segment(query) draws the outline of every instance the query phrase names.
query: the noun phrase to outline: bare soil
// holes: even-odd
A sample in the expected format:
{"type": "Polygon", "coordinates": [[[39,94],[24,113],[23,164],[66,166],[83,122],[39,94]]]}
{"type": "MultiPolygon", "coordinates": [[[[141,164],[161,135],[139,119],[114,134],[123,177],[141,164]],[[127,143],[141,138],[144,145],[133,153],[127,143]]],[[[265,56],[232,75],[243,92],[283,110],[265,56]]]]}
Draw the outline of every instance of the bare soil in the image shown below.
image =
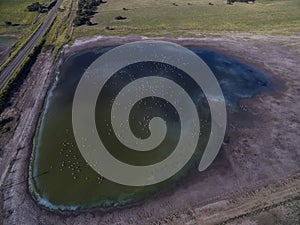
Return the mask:
{"type": "MultiPolygon", "coordinates": [[[[240,36],[229,35],[221,38],[214,38],[192,39],[184,38],[175,40],[163,39],[169,41],[173,41],[186,46],[198,46],[203,49],[210,49],[229,55],[246,63],[259,68],[271,74],[279,88],[274,92],[261,94],[252,99],[246,100],[240,103],[244,113],[234,114],[229,118],[228,133],[231,142],[223,146],[215,162],[205,171],[201,173],[195,172],[191,174],[179,184],[165,193],[154,196],[136,205],[104,212],[99,209],[71,212],[50,211],[41,207],[32,199],[27,182],[29,161],[32,148],[32,143],[39,116],[41,112],[46,93],[54,77],[50,52],[41,53],[38,60],[26,82],[11,101],[11,105],[0,115],[2,119],[18,114],[13,117],[16,122],[12,122],[11,135],[5,134],[9,139],[1,135],[1,148],[3,153],[0,160],[1,176],[0,184],[2,188],[1,201],[1,215],[3,224],[160,224],[215,224],[226,222],[234,224],[230,219],[234,218],[238,221],[253,223],[247,217],[253,212],[260,212],[270,206],[296,200],[300,193],[300,117],[300,82],[299,37],[254,36],[246,39],[240,36]]],[[[145,37],[98,37],[91,39],[83,39],[76,41],[72,46],[65,49],[65,57],[80,50],[101,46],[122,44],[130,41],[146,39],[145,37]]]]}

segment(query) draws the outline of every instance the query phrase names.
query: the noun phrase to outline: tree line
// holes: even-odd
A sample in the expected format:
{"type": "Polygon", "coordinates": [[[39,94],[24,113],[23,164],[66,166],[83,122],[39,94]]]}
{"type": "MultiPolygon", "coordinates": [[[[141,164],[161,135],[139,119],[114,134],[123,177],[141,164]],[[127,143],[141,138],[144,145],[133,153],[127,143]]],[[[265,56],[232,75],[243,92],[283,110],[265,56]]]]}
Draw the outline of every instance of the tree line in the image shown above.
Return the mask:
{"type": "Polygon", "coordinates": [[[248,3],[251,2],[255,3],[256,0],[227,0],[228,5],[229,4],[233,4],[235,2],[244,2],[248,3]]]}
{"type": "Polygon", "coordinates": [[[47,12],[56,4],[56,0],[55,0],[51,2],[48,6],[40,4],[39,2],[32,3],[32,4],[27,6],[27,10],[30,12],[33,12],[38,11],[39,13],[43,13],[47,12]]]}
{"type": "Polygon", "coordinates": [[[91,18],[95,13],[97,9],[97,5],[98,7],[101,3],[105,3],[105,1],[99,0],[79,0],[78,3],[78,9],[76,12],[76,17],[75,17],[73,22],[75,26],[80,26],[84,24],[88,25],[92,25],[91,21],[90,20],[91,18]]]}

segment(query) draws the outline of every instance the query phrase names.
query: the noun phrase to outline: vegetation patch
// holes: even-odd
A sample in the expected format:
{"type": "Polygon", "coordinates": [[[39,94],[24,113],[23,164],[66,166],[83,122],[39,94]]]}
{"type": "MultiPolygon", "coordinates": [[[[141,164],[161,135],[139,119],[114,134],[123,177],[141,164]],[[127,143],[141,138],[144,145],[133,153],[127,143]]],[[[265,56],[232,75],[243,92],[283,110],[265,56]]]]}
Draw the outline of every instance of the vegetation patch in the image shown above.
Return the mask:
{"type": "Polygon", "coordinates": [[[57,13],[55,18],[51,27],[48,31],[47,35],[45,35],[46,43],[45,41],[45,46],[56,46],[55,51],[59,51],[60,48],[70,40],[71,32],[72,32],[73,24],[72,20],[76,10],[77,6],[77,2],[72,0],[64,0],[60,6],[57,13]]]}
{"type": "Polygon", "coordinates": [[[41,13],[45,13],[49,11],[56,3],[57,2],[56,0],[52,2],[48,5],[45,5],[41,4],[38,2],[32,3],[31,5],[27,6],[27,10],[31,12],[39,11],[37,12],[41,13]]]}
{"type": "Polygon", "coordinates": [[[91,18],[95,13],[97,9],[97,5],[98,6],[102,3],[104,3],[100,0],[79,0],[78,3],[78,9],[76,13],[78,15],[74,18],[74,22],[73,20],[75,26],[80,26],[84,24],[88,25],[92,25],[91,21],[90,20],[91,18]]]}
{"type": "Polygon", "coordinates": [[[228,5],[229,4],[233,4],[234,2],[238,2],[249,3],[250,2],[255,3],[256,0],[227,0],[228,5]]]}
{"type": "Polygon", "coordinates": [[[117,20],[126,20],[127,18],[128,17],[118,16],[114,18],[117,20]]]}

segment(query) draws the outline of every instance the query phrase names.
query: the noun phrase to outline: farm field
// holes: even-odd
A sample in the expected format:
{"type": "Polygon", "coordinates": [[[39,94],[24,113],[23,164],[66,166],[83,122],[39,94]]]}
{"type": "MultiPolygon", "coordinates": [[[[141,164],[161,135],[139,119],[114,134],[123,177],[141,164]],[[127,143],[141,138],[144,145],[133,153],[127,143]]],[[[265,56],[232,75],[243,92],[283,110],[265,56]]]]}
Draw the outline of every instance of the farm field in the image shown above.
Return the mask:
{"type": "Polygon", "coordinates": [[[92,20],[95,25],[89,26],[84,25],[76,28],[74,38],[85,36],[100,34],[109,35],[122,35],[137,34],[151,36],[162,36],[177,37],[181,36],[196,37],[203,36],[204,33],[211,33],[219,36],[221,32],[236,32],[258,33],[284,35],[290,35],[300,32],[300,1],[296,0],[259,0],[254,3],[235,3],[229,6],[226,0],[192,0],[186,1],[172,0],[108,0],[107,3],[101,4],[92,20]],[[120,20],[115,20],[118,15],[128,19],[120,20]]]}

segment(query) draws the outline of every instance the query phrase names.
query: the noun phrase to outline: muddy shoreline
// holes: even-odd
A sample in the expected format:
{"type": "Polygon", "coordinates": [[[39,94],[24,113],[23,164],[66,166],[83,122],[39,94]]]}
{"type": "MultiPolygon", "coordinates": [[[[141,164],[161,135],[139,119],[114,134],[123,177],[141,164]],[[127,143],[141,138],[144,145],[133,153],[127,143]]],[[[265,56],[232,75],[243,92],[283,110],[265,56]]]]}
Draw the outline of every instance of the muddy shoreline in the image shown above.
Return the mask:
{"type": "MultiPolygon", "coordinates": [[[[12,187],[3,191],[2,211],[4,212],[4,224],[35,224],[39,223],[48,224],[79,224],[84,223],[107,224],[117,223],[128,224],[150,224],[156,221],[163,222],[166,217],[173,217],[172,224],[180,224],[190,221],[197,221],[197,218],[202,216],[195,210],[209,203],[225,200],[224,207],[228,205],[227,200],[242,193],[291,178],[300,172],[300,167],[297,162],[300,154],[298,148],[300,143],[297,139],[299,135],[300,122],[297,118],[300,108],[294,103],[299,102],[300,83],[297,79],[300,71],[299,66],[299,56],[297,52],[275,43],[263,40],[257,41],[242,41],[238,38],[215,38],[170,40],[161,38],[159,40],[174,41],[185,46],[198,46],[203,49],[214,50],[266,71],[277,79],[285,81],[287,88],[274,95],[263,94],[258,96],[253,100],[247,100],[242,103],[247,109],[246,113],[255,118],[251,125],[241,123],[235,124],[234,117],[228,126],[231,134],[236,136],[228,145],[224,146],[217,158],[208,170],[201,174],[195,173],[175,188],[163,195],[158,195],[138,204],[114,210],[108,213],[99,212],[99,209],[85,210],[81,212],[52,212],[38,206],[29,193],[27,182],[12,187]],[[184,217],[185,213],[191,210],[195,215],[184,217]],[[293,132],[293,141],[289,141],[290,128],[293,132]],[[267,138],[272,143],[264,143],[267,138]],[[288,153],[283,150],[289,149],[288,153]],[[282,131],[278,127],[283,127],[282,131]]],[[[23,127],[25,136],[22,136],[22,144],[15,157],[22,160],[14,160],[10,168],[15,173],[9,173],[5,180],[5,184],[14,184],[28,177],[29,158],[32,150],[32,142],[39,116],[43,107],[46,93],[54,78],[53,72],[40,72],[40,76],[45,78],[44,87],[34,91],[30,89],[24,90],[24,96],[29,96],[28,101],[20,110],[25,113],[29,104],[39,96],[39,104],[35,107],[29,107],[34,117],[29,125],[25,123],[23,127]]],[[[76,52],[101,46],[116,45],[137,40],[145,39],[145,37],[131,36],[133,37],[102,37],[77,41],[70,47],[65,48],[64,57],[68,57],[76,52]]],[[[20,131],[24,118],[20,117],[19,122],[14,134],[14,138],[20,137],[20,131]]],[[[5,152],[12,148],[12,144],[18,148],[14,142],[5,146],[5,152]]],[[[12,101],[19,101],[17,97],[12,101]]],[[[296,180],[300,178],[296,176],[296,180]]]]}

